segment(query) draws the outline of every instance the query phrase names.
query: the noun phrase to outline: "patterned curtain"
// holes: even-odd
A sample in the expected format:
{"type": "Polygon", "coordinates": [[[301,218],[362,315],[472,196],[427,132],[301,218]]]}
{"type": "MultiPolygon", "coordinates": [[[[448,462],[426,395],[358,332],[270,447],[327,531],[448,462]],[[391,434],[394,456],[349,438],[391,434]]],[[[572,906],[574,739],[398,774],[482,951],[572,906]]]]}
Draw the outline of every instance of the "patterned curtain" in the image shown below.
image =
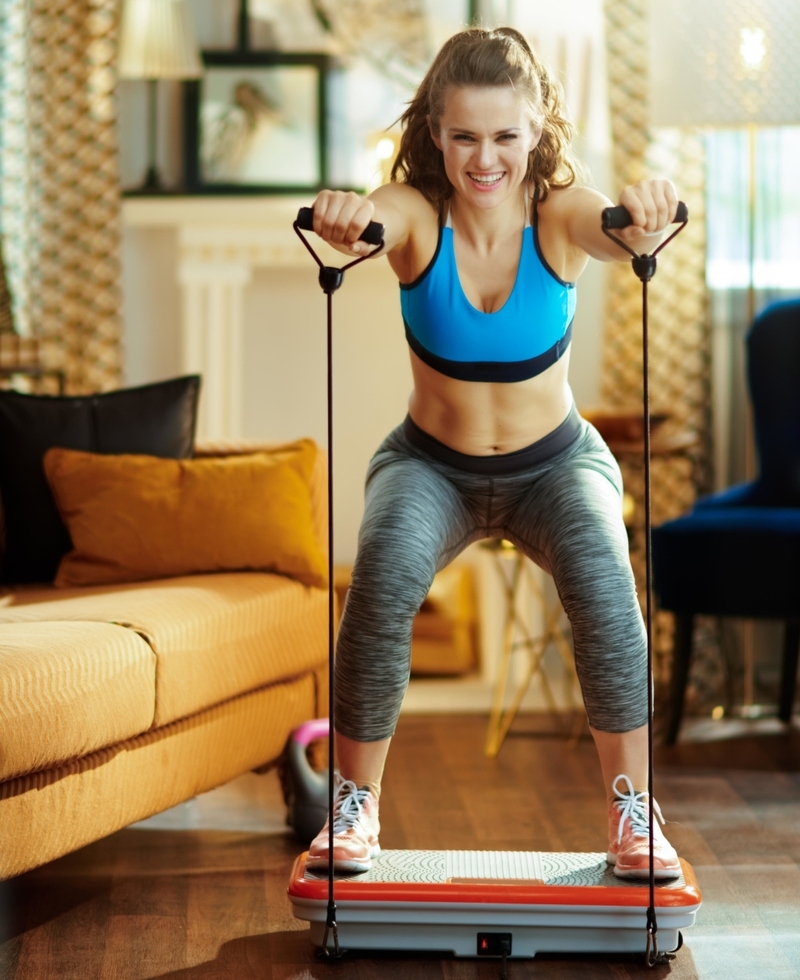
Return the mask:
{"type": "Polygon", "coordinates": [[[118,0],[3,0],[0,42],[3,104],[2,219],[5,258],[18,331],[39,337],[43,363],[65,371],[68,392],[83,393],[116,388],[122,377],[119,246],[120,234],[120,201],[115,124],[115,67],[118,0]]]}
{"type": "Polygon", "coordinates": [[[11,297],[8,289],[3,252],[2,240],[0,238],[0,335],[13,331],[14,327],[11,297]]]}
{"type": "MultiPolygon", "coordinates": [[[[647,176],[664,175],[672,179],[689,209],[690,223],[658,257],[658,271],[650,287],[650,397],[652,412],[663,411],[669,417],[660,433],[694,439],[688,451],[652,455],[652,505],[654,525],[688,510],[697,494],[711,488],[711,342],[705,281],[704,147],[700,133],[688,129],[648,129],[648,0],[604,0],[614,176],[618,190],[647,176]]],[[[604,404],[617,409],[640,413],[642,401],[642,367],[641,284],[627,263],[620,263],[611,268],[604,338],[602,386],[604,404]]],[[[634,533],[632,559],[640,593],[644,600],[643,477],[640,460],[621,460],[627,490],[635,498],[639,520],[634,533]]],[[[672,627],[671,617],[659,613],[655,636],[657,681],[668,677],[672,627]]]]}

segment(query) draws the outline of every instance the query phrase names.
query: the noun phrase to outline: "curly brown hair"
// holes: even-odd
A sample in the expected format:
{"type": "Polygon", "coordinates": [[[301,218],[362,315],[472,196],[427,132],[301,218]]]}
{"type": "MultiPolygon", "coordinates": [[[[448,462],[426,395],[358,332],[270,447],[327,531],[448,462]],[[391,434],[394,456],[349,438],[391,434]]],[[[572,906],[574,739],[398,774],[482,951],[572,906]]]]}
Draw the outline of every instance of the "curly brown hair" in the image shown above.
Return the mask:
{"type": "Polygon", "coordinates": [[[443,112],[447,89],[451,86],[512,87],[526,100],[534,125],[542,129],[541,140],[531,152],[525,179],[539,191],[539,200],[544,200],[551,188],[568,187],[577,181],[581,171],[571,152],[572,124],[565,118],[561,86],[535,54],[523,35],[511,27],[492,29],[473,27],[451,37],[441,48],[400,120],[403,127],[399,150],[391,171],[391,180],[414,186],[441,212],[453,189],[446,175],[442,155],[431,138],[428,120],[437,128],[443,112]]]}

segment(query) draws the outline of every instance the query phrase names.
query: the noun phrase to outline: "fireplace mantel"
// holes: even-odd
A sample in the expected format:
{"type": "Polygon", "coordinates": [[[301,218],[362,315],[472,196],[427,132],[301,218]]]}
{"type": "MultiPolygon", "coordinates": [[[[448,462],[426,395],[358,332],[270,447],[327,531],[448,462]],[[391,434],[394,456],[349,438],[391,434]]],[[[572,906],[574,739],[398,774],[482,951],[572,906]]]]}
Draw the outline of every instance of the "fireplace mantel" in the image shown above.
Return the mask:
{"type": "MultiPolygon", "coordinates": [[[[243,311],[243,296],[256,268],[274,269],[308,267],[312,260],[291,226],[300,207],[310,205],[310,198],[277,197],[187,197],[130,197],[123,199],[123,224],[130,228],[163,228],[175,230],[177,238],[177,278],[182,294],[182,307],[180,345],[182,371],[203,376],[203,390],[198,421],[198,437],[204,439],[238,438],[242,435],[243,311]]],[[[333,250],[324,250],[323,261],[339,263],[333,250]]]]}

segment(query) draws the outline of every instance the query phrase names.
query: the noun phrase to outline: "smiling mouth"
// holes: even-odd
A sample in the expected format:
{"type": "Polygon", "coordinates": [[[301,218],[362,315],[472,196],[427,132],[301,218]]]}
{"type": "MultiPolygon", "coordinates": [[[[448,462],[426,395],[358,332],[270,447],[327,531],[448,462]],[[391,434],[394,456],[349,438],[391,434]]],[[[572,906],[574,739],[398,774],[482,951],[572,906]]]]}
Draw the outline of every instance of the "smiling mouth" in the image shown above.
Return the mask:
{"type": "Polygon", "coordinates": [[[477,183],[483,186],[492,186],[498,183],[504,176],[504,172],[488,174],[482,174],[468,173],[468,176],[477,183]]]}

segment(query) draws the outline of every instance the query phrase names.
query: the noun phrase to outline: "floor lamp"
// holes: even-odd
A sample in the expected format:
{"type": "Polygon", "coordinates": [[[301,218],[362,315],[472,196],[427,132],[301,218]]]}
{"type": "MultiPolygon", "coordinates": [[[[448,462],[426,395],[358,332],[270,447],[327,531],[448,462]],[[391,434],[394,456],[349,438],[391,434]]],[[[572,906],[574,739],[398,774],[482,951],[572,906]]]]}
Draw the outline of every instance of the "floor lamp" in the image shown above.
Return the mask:
{"type": "Polygon", "coordinates": [[[122,17],[118,64],[120,78],[146,79],[148,88],[147,168],[144,183],[133,193],[148,194],[164,193],[164,189],[156,163],[157,105],[157,83],[159,79],[184,79],[201,77],[202,67],[184,0],[125,0],[122,17]]]}
{"type": "MultiPolygon", "coordinates": [[[[800,62],[796,50],[800,37],[800,4],[783,0],[649,0],[650,126],[726,128],[746,130],[748,179],[747,210],[747,324],[751,323],[756,313],[755,239],[758,180],[757,127],[788,125],[800,123],[800,62]]],[[[742,714],[756,717],[761,711],[754,703],[754,658],[753,623],[748,621],[744,627],[744,702],[742,714]]],[[[755,456],[752,420],[748,407],[746,414],[745,455],[746,479],[755,476],[755,456]]]]}

